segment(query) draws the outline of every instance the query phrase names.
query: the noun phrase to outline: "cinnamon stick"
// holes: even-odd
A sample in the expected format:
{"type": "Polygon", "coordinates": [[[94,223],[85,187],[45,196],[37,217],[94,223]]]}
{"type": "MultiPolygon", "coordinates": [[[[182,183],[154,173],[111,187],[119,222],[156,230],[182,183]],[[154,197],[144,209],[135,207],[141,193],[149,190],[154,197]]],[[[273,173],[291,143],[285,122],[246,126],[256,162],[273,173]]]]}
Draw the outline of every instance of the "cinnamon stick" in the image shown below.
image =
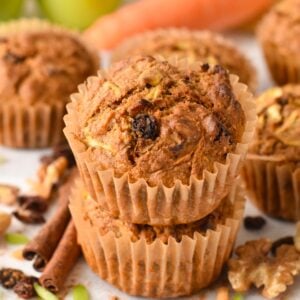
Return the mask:
{"type": "Polygon", "coordinates": [[[43,273],[39,279],[41,285],[50,291],[54,293],[59,292],[65,281],[67,276],[75,264],[81,252],[79,245],[77,243],[77,236],[75,227],[73,221],[70,221],[68,226],[53,256],[47,265],[43,273]]]}
{"type": "Polygon", "coordinates": [[[35,238],[32,239],[25,247],[23,251],[23,257],[28,260],[34,260],[33,267],[38,271],[43,271],[53,254],[59,242],[62,237],[67,226],[70,220],[70,214],[68,206],[69,198],[70,191],[72,187],[74,182],[78,175],[78,172],[76,168],[73,168],[70,172],[70,174],[63,185],[62,184],[60,188],[58,194],[58,208],[53,216],[41,229],[35,238]]]}

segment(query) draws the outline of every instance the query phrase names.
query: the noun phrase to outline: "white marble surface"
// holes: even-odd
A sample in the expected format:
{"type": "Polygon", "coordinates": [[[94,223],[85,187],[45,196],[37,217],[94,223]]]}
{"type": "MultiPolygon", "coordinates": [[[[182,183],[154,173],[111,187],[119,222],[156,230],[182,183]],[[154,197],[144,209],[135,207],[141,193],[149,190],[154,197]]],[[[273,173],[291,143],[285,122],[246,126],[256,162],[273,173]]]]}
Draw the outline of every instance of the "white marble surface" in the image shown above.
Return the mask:
{"type": "MultiPolygon", "coordinates": [[[[45,151],[19,151],[0,148],[0,155],[8,159],[5,164],[0,165],[0,183],[11,183],[16,184],[26,190],[26,180],[34,175],[38,165],[38,159],[45,151]]],[[[66,282],[66,286],[76,283],[82,283],[88,288],[92,300],[104,300],[109,299],[113,295],[119,296],[123,300],[132,300],[137,298],[127,296],[108,284],[101,280],[91,272],[85,263],[82,258],[76,266],[66,282]]],[[[229,34],[237,43],[237,44],[249,57],[252,60],[259,72],[260,91],[271,85],[271,83],[259,48],[253,38],[247,35],[229,34]]],[[[256,239],[260,237],[268,237],[274,239],[293,234],[295,229],[293,224],[267,219],[267,225],[261,232],[249,232],[242,228],[239,233],[237,245],[251,239],[256,239]]],[[[30,262],[19,261],[11,257],[11,252],[20,246],[6,246],[4,242],[0,239],[0,269],[3,267],[13,267],[21,269],[29,274],[38,275],[31,267],[30,262]]],[[[20,231],[29,236],[33,236],[39,228],[36,226],[25,226],[15,220],[9,230],[11,232],[20,231]]],[[[286,298],[290,300],[296,299],[300,299],[300,279],[286,292],[286,298]]],[[[0,294],[4,300],[8,299],[11,300],[18,299],[14,294],[5,290],[0,287],[0,294]]],[[[257,300],[262,299],[257,291],[253,290],[244,297],[248,300],[257,300]]],[[[246,215],[257,215],[258,211],[248,202],[246,210],[246,215]]],[[[215,295],[214,291],[207,291],[208,299],[215,299],[215,295]]],[[[198,299],[197,295],[187,298],[180,299],[198,299]]],[[[72,299],[71,295],[67,295],[64,299],[72,299]]],[[[5,207],[0,207],[0,209],[10,210],[5,207]]],[[[53,207],[49,214],[53,213],[53,207]]]]}

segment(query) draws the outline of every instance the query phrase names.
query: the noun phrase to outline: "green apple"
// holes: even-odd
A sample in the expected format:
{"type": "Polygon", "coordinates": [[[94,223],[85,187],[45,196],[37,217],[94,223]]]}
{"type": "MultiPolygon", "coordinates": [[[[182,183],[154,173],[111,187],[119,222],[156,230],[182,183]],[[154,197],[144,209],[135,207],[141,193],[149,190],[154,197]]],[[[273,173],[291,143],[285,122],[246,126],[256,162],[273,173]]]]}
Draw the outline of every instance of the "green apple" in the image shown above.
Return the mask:
{"type": "Polygon", "coordinates": [[[23,0],[0,0],[0,19],[1,21],[5,20],[9,20],[9,19],[18,17],[20,14],[22,8],[23,0]]]}
{"type": "Polygon", "coordinates": [[[121,0],[39,0],[40,5],[45,16],[54,22],[59,23],[68,27],[79,29],[83,29],[87,27],[95,20],[100,16],[108,13],[114,10],[121,2],[121,0]]]}

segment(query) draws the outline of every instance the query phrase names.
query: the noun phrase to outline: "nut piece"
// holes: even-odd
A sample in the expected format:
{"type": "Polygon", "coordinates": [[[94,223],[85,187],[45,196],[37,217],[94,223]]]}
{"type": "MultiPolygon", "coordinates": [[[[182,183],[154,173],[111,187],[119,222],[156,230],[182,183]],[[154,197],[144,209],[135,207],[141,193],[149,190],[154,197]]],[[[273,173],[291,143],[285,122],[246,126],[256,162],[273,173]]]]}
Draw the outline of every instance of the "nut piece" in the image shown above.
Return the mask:
{"type": "Polygon", "coordinates": [[[286,290],[287,286],[293,284],[293,276],[299,274],[300,270],[300,254],[293,245],[282,245],[276,249],[275,257],[269,256],[272,245],[271,241],[267,239],[259,239],[261,240],[250,241],[243,245],[238,247],[235,252],[238,258],[230,259],[228,264],[229,266],[228,278],[234,290],[241,292],[247,291],[253,283],[257,288],[264,287],[261,294],[267,298],[274,298],[286,290]]]}
{"type": "Polygon", "coordinates": [[[1,204],[12,205],[16,203],[18,194],[19,194],[19,188],[16,187],[11,185],[1,184],[0,185],[0,202],[1,204]]]}
{"type": "Polygon", "coordinates": [[[68,162],[66,158],[64,157],[59,157],[50,164],[49,165],[43,164],[41,166],[39,170],[38,171],[38,177],[37,181],[33,182],[31,182],[33,191],[39,196],[45,199],[49,199],[54,186],[59,183],[63,176],[68,166],[68,162]]]}
{"type": "Polygon", "coordinates": [[[2,236],[6,231],[10,225],[11,221],[11,215],[8,214],[3,212],[0,212],[0,236],[2,236]]]}

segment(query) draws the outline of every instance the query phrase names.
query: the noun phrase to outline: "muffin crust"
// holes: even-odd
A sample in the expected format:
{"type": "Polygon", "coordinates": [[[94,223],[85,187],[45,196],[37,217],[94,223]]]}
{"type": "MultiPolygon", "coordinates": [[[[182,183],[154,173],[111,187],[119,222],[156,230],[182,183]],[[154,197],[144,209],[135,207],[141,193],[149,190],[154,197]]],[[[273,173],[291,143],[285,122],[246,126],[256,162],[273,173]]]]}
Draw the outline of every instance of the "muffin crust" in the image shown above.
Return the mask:
{"type": "Polygon", "coordinates": [[[197,70],[190,70],[176,67],[165,61],[161,61],[150,57],[142,57],[138,56],[121,62],[112,67],[105,76],[87,84],[88,90],[85,100],[76,102],[78,130],[73,133],[75,138],[83,144],[92,161],[102,170],[113,169],[116,176],[120,176],[128,172],[131,183],[143,177],[151,186],[161,183],[167,186],[171,186],[178,180],[185,184],[189,184],[190,175],[194,175],[200,179],[204,169],[213,171],[214,162],[224,162],[228,153],[234,150],[243,133],[245,121],[244,113],[232,90],[228,73],[221,66],[198,65],[197,70]]]}
{"type": "Polygon", "coordinates": [[[273,88],[264,93],[259,97],[257,102],[258,122],[254,141],[250,148],[250,152],[253,153],[263,155],[278,155],[283,157],[288,160],[300,160],[300,85],[287,85],[281,88],[273,88]]]}
{"type": "Polygon", "coordinates": [[[240,81],[250,86],[253,90],[256,84],[255,79],[255,71],[253,67],[246,57],[232,44],[218,35],[210,32],[190,31],[183,29],[161,29],[150,32],[139,37],[135,37],[120,45],[113,53],[113,61],[117,61],[135,55],[149,55],[153,56],[160,55],[168,59],[172,59],[172,57],[186,58],[191,62],[200,61],[213,65],[220,64],[231,73],[240,76],[240,81]]]}
{"type": "Polygon", "coordinates": [[[10,36],[0,36],[0,97],[2,104],[14,102],[18,102],[25,105],[33,105],[39,103],[47,103],[51,104],[56,101],[60,101],[67,102],[71,93],[75,91],[78,84],[82,82],[89,76],[96,73],[97,67],[95,59],[82,44],[73,37],[62,33],[46,32],[37,33],[32,32],[24,33],[21,32],[10,36]]]}

